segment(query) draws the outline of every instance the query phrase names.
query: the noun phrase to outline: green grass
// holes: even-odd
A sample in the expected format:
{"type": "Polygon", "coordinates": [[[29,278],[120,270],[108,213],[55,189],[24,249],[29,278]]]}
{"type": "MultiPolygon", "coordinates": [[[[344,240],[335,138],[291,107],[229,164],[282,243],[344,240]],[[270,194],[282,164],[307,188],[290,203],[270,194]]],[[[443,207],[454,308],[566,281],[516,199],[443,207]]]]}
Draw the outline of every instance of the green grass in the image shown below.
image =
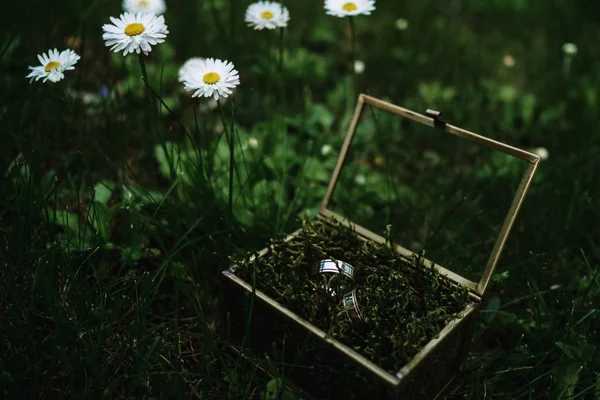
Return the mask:
{"type": "MultiPolygon", "coordinates": [[[[146,61],[151,95],[146,91],[137,57],[109,53],[101,39],[101,26],[120,11],[120,1],[34,1],[17,3],[3,11],[0,43],[0,398],[260,398],[267,385],[265,378],[227,352],[219,310],[220,274],[230,258],[264,247],[270,237],[296,228],[299,214],[316,213],[359,90],[419,112],[431,107],[446,112],[453,124],[525,149],[544,146],[551,156],[542,163],[507,244],[485,304],[465,368],[444,396],[449,399],[547,399],[600,398],[599,306],[600,302],[600,188],[597,177],[600,170],[600,88],[598,6],[565,0],[452,0],[447,2],[378,0],[374,14],[356,18],[356,58],[365,62],[365,72],[353,78],[348,67],[351,56],[350,31],[346,20],[325,16],[321,1],[286,1],[292,19],[282,41],[277,32],[255,32],[244,26],[243,16],[248,0],[170,1],[165,18],[170,31],[166,43],[156,46],[146,61]],[[190,100],[177,80],[178,67],[192,55],[232,60],[240,72],[241,85],[223,107],[226,123],[235,129],[233,212],[229,212],[230,153],[218,109],[206,109],[207,101],[190,100]],[[58,84],[30,83],[24,78],[39,53],[71,45],[83,58],[58,84]],[[570,58],[560,50],[565,41],[575,43],[580,51],[570,58]],[[410,27],[402,31],[395,27],[397,18],[406,18],[410,27]],[[510,54],[516,62],[511,69],[503,64],[503,56],[510,54]],[[324,144],[333,146],[330,155],[320,152],[324,144]],[[278,65],[283,42],[283,68],[278,65]]],[[[368,165],[364,169],[366,193],[376,193],[388,186],[374,178],[368,165]]],[[[356,218],[369,218],[369,196],[363,196],[356,208],[356,218]]],[[[378,141],[362,142],[365,154],[376,154],[378,141]]],[[[484,197],[478,207],[486,211],[497,199],[484,197]]],[[[488,174],[511,171],[510,165],[498,164],[488,174]]],[[[443,166],[453,158],[441,150],[436,154],[443,166]]],[[[362,192],[356,182],[341,194],[362,192]]]]}

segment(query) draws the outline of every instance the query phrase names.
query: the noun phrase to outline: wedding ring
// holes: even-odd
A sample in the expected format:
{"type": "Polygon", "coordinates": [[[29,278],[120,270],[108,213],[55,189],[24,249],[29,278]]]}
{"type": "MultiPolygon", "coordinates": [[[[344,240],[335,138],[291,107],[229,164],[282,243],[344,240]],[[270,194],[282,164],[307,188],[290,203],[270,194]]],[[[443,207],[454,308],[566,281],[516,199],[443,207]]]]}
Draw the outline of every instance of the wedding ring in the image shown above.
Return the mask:
{"type": "Polygon", "coordinates": [[[343,296],[342,303],[342,307],[347,316],[352,323],[359,320],[363,320],[363,317],[360,311],[358,300],[357,290],[355,288],[353,291],[348,293],[343,296]]]}
{"type": "Polygon", "coordinates": [[[319,273],[324,273],[341,274],[353,280],[354,272],[354,268],[349,264],[342,261],[329,259],[322,259],[319,264],[319,273]]]}

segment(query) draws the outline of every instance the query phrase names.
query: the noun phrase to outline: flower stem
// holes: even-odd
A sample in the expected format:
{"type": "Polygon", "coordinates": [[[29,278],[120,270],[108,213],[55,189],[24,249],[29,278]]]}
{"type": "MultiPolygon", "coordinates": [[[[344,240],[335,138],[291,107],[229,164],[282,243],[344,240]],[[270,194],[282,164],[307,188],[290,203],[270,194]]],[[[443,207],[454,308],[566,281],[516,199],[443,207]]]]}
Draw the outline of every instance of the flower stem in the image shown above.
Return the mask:
{"type": "Polygon", "coordinates": [[[282,28],[280,30],[280,37],[279,56],[279,69],[281,73],[283,69],[283,63],[284,43],[284,34],[285,30],[286,29],[282,28]]]}
{"type": "Polygon", "coordinates": [[[569,79],[571,71],[572,57],[571,55],[567,55],[564,57],[563,64],[563,73],[566,79],[569,79]]]}
{"type": "Polygon", "coordinates": [[[281,28],[280,31],[279,54],[278,66],[279,72],[279,90],[280,94],[279,105],[283,113],[287,108],[287,103],[285,95],[285,80],[283,68],[284,66],[284,56],[285,38],[284,40],[285,32],[285,28],[281,28]]]}
{"type": "Polygon", "coordinates": [[[350,61],[351,63],[350,68],[351,72],[353,75],[355,74],[354,69],[354,67],[356,55],[355,42],[356,44],[355,35],[354,18],[355,17],[351,16],[349,18],[349,22],[351,38],[351,50],[350,61]]]}
{"type": "Polygon", "coordinates": [[[153,131],[152,126],[156,126],[156,122],[158,121],[158,110],[155,102],[150,84],[146,67],[145,63],[145,59],[143,54],[139,54],[138,57],[142,73],[142,77],[149,102],[150,116],[147,120],[148,127],[149,131],[153,131]]]}
{"type": "Polygon", "coordinates": [[[351,48],[350,57],[349,73],[346,78],[347,80],[346,103],[346,110],[342,119],[342,124],[344,130],[349,126],[353,113],[355,102],[357,97],[356,92],[358,90],[357,77],[354,67],[356,55],[356,42],[354,20],[354,16],[349,16],[348,19],[349,23],[351,48]]]}
{"type": "Polygon", "coordinates": [[[148,96],[148,98],[151,104],[151,108],[155,111],[154,101],[152,93],[150,88],[150,84],[146,67],[145,63],[145,59],[143,54],[138,54],[138,58],[140,65],[145,88],[148,96]]]}
{"type": "MultiPolygon", "coordinates": [[[[205,167],[203,158],[202,153],[202,137],[200,134],[198,120],[198,110],[197,112],[198,103],[196,102],[193,107],[194,114],[195,130],[195,137],[198,141],[198,145],[195,144],[195,140],[190,140],[191,143],[197,153],[200,166],[201,178],[203,185],[207,179],[208,179],[205,174],[205,167]]],[[[191,135],[190,138],[191,139],[191,135]]]]}
{"type": "Polygon", "coordinates": [[[230,223],[233,223],[233,189],[234,175],[235,157],[234,153],[235,147],[235,143],[233,135],[233,132],[229,133],[227,127],[227,123],[222,106],[220,100],[217,100],[217,103],[219,110],[225,134],[228,141],[230,157],[229,176],[228,204],[228,210],[230,219],[230,223]]]}
{"type": "MultiPolygon", "coordinates": [[[[266,32],[266,52],[265,57],[267,72],[270,75],[276,72],[275,61],[272,57],[271,51],[272,41],[271,37],[270,32],[266,32]]],[[[273,83],[271,79],[267,79],[266,88],[265,104],[265,108],[269,113],[271,110],[272,101],[273,93],[273,83]]]]}
{"type": "Polygon", "coordinates": [[[139,54],[138,57],[142,73],[143,81],[144,79],[145,86],[149,85],[149,83],[147,71],[143,54],[139,54]]]}

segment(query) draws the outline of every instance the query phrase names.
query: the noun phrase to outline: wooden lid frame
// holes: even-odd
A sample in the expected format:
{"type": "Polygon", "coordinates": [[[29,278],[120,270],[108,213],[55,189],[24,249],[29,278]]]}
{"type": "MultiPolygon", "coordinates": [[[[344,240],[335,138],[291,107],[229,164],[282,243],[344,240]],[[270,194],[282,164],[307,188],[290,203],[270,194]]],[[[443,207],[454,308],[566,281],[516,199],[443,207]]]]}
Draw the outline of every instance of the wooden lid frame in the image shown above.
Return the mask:
{"type": "MultiPolygon", "coordinates": [[[[359,234],[380,243],[385,242],[382,237],[360,226],[328,209],[349,149],[356,132],[365,104],[369,105],[424,125],[509,155],[516,158],[527,162],[527,165],[495,242],[480,280],[476,282],[470,280],[429,260],[425,259],[426,264],[432,264],[440,273],[458,284],[467,287],[470,292],[480,297],[483,296],[493,273],[522,203],[531,183],[541,157],[534,154],[448,124],[442,120],[441,113],[428,109],[425,116],[364,94],[360,94],[358,100],[355,111],[327,190],[319,210],[319,216],[326,218],[334,218],[350,226],[354,227],[359,234]]],[[[409,256],[416,253],[395,243],[396,250],[402,255],[409,256]]]]}

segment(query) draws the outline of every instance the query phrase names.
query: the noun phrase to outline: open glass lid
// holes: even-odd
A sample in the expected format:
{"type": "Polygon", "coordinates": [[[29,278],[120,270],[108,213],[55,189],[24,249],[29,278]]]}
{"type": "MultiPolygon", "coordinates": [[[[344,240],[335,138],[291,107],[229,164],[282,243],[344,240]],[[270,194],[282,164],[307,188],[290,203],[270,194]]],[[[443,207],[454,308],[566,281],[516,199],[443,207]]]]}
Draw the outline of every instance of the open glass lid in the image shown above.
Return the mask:
{"type": "Polygon", "coordinates": [[[401,108],[366,95],[360,95],[353,119],[320,210],[321,215],[327,217],[333,216],[352,223],[360,233],[370,238],[381,241],[387,226],[391,225],[390,236],[402,254],[423,253],[428,265],[433,262],[441,273],[470,289],[473,293],[482,296],[495,267],[519,208],[528,189],[539,160],[538,156],[447,124],[439,113],[429,110],[423,115],[401,108]]]}

